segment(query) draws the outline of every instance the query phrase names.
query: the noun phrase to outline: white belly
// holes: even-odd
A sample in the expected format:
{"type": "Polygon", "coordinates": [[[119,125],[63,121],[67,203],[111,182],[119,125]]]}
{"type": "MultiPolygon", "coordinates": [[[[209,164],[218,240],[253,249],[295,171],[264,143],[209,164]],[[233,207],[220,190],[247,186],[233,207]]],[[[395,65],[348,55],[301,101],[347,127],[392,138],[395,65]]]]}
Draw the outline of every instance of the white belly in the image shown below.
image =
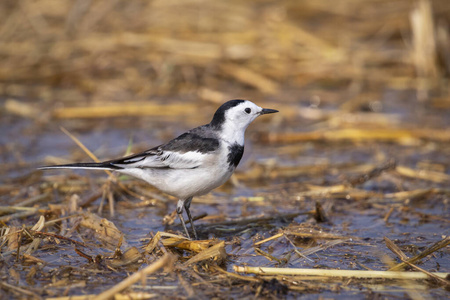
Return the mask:
{"type": "Polygon", "coordinates": [[[235,168],[230,168],[226,159],[217,159],[206,162],[201,167],[190,169],[166,169],[162,168],[144,169],[135,168],[131,169],[118,170],[118,172],[130,175],[142,179],[162,191],[168,194],[176,197],[180,199],[186,199],[195,196],[203,195],[225,183],[229,179],[235,168]],[[218,163],[219,160],[223,163],[218,163]]]}

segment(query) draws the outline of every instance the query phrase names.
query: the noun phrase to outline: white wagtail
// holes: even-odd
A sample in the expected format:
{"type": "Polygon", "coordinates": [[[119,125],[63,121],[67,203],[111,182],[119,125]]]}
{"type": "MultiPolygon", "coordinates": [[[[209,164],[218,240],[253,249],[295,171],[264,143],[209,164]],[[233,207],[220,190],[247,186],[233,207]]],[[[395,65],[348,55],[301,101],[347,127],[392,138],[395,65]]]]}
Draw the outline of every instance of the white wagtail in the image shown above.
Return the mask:
{"type": "Polygon", "coordinates": [[[111,160],[99,163],[77,163],[42,167],[38,169],[57,169],[61,168],[80,169],[92,169],[111,170],[136,177],[145,181],[162,191],[179,199],[176,210],[188,238],[191,238],[182,215],[184,209],[188,216],[195,239],[198,239],[190,212],[190,205],[194,196],[204,195],[223,184],[228,180],[241,160],[244,150],[244,134],[248,125],[260,115],[279,112],[277,110],[262,108],[247,100],[230,100],[222,105],[215,113],[211,123],[190,130],[165,144],[161,145],[138,154],[115,160],[111,160]]]}

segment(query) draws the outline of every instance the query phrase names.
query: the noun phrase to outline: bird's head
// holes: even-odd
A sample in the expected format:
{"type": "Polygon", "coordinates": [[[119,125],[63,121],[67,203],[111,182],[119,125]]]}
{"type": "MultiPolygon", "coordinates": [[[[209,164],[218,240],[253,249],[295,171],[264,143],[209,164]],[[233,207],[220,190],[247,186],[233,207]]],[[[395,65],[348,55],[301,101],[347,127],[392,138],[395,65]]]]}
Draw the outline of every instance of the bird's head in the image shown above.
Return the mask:
{"type": "Polygon", "coordinates": [[[262,108],[250,101],[246,100],[230,100],[218,108],[210,124],[213,128],[222,132],[229,137],[236,136],[236,139],[240,141],[242,135],[242,145],[243,143],[243,135],[248,125],[260,115],[279,112],[277,110],[262,108]]]}

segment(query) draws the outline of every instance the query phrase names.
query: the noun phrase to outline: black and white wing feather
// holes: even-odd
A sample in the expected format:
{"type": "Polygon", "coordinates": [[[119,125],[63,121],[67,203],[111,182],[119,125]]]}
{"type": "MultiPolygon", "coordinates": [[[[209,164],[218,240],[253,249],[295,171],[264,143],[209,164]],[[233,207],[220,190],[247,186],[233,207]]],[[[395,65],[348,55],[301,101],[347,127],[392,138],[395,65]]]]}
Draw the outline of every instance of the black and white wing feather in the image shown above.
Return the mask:
{"type": "Polygon", "coordinates": [[[160,168],[183,169],[197,168],[197,167],[201,166],[208,154],[215,151],[219,148],[219,140],[214,138],[205,138],[193,132],[187,132],[165,144],[151,149],[139,154],[134,155],[121,159],[110,162],[111,164],[120,168],[160,168]]]}
{"type": "Polygon", "coordinates": [[[112,160],[99,163],[80,163],[42,167],[41,169],[71,168],[72,169],[105,169],[116,170],[134,168],[159,168],[182,169],[190,169],[200,167],[208,156],[219,149],[219,140],[214,137],[203,137],[195,132],[200,131],[201,127],[185,133],[167,143],[138,154],[136,154],[116,160],[112,160]]]}

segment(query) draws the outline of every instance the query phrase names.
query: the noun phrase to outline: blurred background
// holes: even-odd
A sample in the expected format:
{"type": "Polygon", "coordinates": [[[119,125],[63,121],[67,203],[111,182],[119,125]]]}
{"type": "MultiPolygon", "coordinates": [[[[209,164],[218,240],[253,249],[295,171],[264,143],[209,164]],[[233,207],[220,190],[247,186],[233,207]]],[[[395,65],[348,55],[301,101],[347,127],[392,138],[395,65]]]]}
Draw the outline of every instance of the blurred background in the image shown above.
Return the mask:
{"type": "MultiPolygon", "coordinates": [[[[284,226],[329,231],[364,239],[365,245],[347,244],[328,249],[324,254],[343,258],[319,262],[329,268],[352,268],[355,264],[344,255],[354,250],[360,262],[374,269],[386,267],[374,249],[384,249],[383,237],[388,236],[405,247],[412,241],[422,249],[448,235],[450,167],[450,0],[276,0],[221,1],[201,0],[71,0],[1,0],[0,8],[0,199],[4,205],[35,206],[34,215],[4,216],[3,223],[20,228],[34,224],[43,210],[49,219],[66,216],[66,210],[57,208],[77,196],[81,211],[90,210],[109,218],[123,231],[130,245],[140,246],[142,237],[159,230],[177,231],[177,227],[165,227],[164,217],[175,209],[175,201],[169,201],[148,185],[122,178],[130,193],[105,183],[107,177],[103,172],[35,171],[36,166],[92,160],[60,128],[64,128],[74,135],[102,161],[155,147],[193,127],[208,123],[218,106],[230,99],[248,99],[263,107],[277,109],[280,113],[257,119],[248,129],[244,157],[231,183],[209,195],[194,200],[193,215],[208,214],[197,225],[203,237],[242,241],[242,247],[226,246],[236,263],[276,265],[253,251],[253,239],[266,238],[284,226]],[[332,222],[323,224],[303,214],[291,218],[292,223],[271,223],[236,231],[215,231],[214,223],[232,217],[281,214],[314,210],[317,203],[322,204],[332,222]],[[109,198],[110,208],[102,210],[105,193],[112,186],[109,198]],[[114,202],[122,212],[114,215],[114,202]],[[135,198],[150,200],[154,202],[141,202],[135,198]]],[[[71,265],[82,265],[86,260],[75,253],[71,246],[53,246],[55,255],[39,250],[34,254],[62,268],[69,263],[61,258],[64,251],[72,251],[71,265]]],[[[278,257],[291,253],[290,244],[274,242],[267,251],[278,257]]],[[[435,264],[432,259],[421,267],[449,270],[449,260],[442,255],[435,264]]],[[[297,257],[289,266],[315,267],[319,256],[309,260],[297,257]]],[[[54,226],[51,230],[70,236],[66,229],[54,226]]],[[[98,284],[112,284],[105,276],[98,284]]],[[[0,274],[10,274],[4,264],[0,274]]],[[[438,290],[434,296],[442,297],[444,291],[438,290]]],[[[238,296],[244,289],[234,291],[238,296]]]]}
{"type": "MultiPolygon", "coordinates": [[[[362,111],[378,113],[399,110],[403,113],[416,113],[424,106],[441,109],[449,108],[448,77],[450,66],[449,25],[450,5],[448,1],[371,0],[367,1],[345,0],[334,2],[324,0],[286,1],[106,1],[4,0],[0,5],[0,93],[2,105],[2,130],[8,133],[1,138],[3,146],[20,132],[9,133],[21,117],[41,124],[50,122],[56,127],[63,120],[133,116],[170,117],[206,121],[218,105],[229,99],[243,98],[278,108],[283,111],[283,121],[293,124],[282,130],[295,130],[299,117],[327,120],[324,110],[344,112],[362,111]]],[[[146,126],[135,119],[134,127],[146,126]]]]}
{"type": "MultiPolygon", "coordinates": [[[[282,113],[270,127],[286,132],[303,130],[305,124],[328,122],[329,127],[350,120],[353,112],[364,112],[369,121],[376,118],[378,113],[393,113],[383,120],[391,126],[394,119],[401,116],[414,123],[441,125],[438,120],[423,119],[429,109],[448,110],[450,103],[448,89],[448,76],[450,71],[449,1],[369,0],[344,0],[331,3],[325,0],[281,1],[106,1],[4,0],[0,5],[0,89],[2,121],[2,155],[6,162],[17,162],[23,158],[10,156],[4,148],[28,133],[22,126],[37,124],[51,130],[62,125],[74,130],[102,131],[102,126],[130,126],[128,137],[136,130],[139,139],[155,138],[149,130],[167,128],[158,124],[181,119],[187,123],[181,131],[196,124],[208,122],[213,111],[226,100],[240,98],[252,100],[258,104],[279,109],[282,113]],[[147,136],[141,136],[138,129],[145,129],[147,136]],[[105,125],[101,120],[109,119],[105,125]]],[[[10,147],[27,152],[41,144],[31,146],[25,142],[10,147]]],[[[179,132],[165,132],[169,137],[179,132]]]]}

